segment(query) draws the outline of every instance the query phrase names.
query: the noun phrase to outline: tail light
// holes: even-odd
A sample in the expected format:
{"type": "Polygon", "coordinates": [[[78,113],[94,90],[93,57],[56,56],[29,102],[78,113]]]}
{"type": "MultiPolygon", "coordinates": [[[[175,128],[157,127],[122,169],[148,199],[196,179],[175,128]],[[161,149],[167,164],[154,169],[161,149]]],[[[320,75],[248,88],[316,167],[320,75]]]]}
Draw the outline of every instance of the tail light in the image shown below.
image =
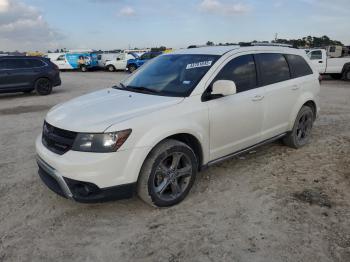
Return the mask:
{"type": "Polygon", "coordinates": [[[318,79],[320,84],[321,84],[322,80],[323,80],[322,75],[319,75],[318,79]]]}

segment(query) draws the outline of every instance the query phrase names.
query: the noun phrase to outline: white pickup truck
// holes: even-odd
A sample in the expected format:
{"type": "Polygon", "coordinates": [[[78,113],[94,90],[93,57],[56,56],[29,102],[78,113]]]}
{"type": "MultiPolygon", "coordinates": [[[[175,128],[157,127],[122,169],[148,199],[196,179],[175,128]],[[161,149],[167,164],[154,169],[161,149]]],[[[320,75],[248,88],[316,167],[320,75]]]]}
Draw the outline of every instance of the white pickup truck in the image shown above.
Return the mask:
{"type": "Polygon", "coordinates": [[[327,54],[326,50],[322,49],[311,49],[307,54],[309,58],[310,58],[312,62],[317,68],[320,74],[327,74],[331,76],[332,78],[337,79],[343,79],[349,81],[350,81],[350,56],[345,57],[333,58],[327,56],[327,54]]]}
{"type": "Polygon", "coordinates": [[[109,61],[106,61],[105,66],[106,69],[111,72],[119,70],[126,70],[127,65],[127,61],[130,59],[135,59],[135,55],[130,53],[121,53],[118,55],[113,59],[109,61]]]}

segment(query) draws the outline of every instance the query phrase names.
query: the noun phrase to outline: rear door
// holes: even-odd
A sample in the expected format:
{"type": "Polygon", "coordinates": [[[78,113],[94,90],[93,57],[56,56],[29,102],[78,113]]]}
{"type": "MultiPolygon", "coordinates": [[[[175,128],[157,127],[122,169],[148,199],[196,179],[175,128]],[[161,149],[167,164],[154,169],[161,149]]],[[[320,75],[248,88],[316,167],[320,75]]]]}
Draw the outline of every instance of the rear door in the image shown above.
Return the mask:
{"type": "Polygon", "coordinates": [[[253,55],[247,54],[234,58],[225,65],[214,79],[211,84],[218,80],[231,80],[235,82],[237,89],[236,94],[207,101],[209,109],[210,133],[210,159],[214,160],[253,145],[260,141],[262,124],[264,112],[263,101],[264,96],[261,89],[257,85],[257,78],[255,62],[253,55]]]}
{"type": "Polygon", "coordinates": [[[30,88],[32,83],[33,72],[30,64],[27,58],[6,58],[4,63],[6,64],[6,68],[1,74],[5,75],[2,81],[2,88],[5,89],[9,89],[14,88],[12,89],[23,88],[30,88]]]}
{"type": "Polygon", "coordinates": [[[262,53],[260,54],[256,54],[255,57],[259,71],[259,85],[264,91],[265,98],[264,109],[264,118],[262,126],[261,140],[263,141],[282,134],[288,130],[290,114],[296,103],[300,93],[300,82],[296,79],[292,78],[288,63],[286,58],[283,54],[277,53],[262,53]]]}

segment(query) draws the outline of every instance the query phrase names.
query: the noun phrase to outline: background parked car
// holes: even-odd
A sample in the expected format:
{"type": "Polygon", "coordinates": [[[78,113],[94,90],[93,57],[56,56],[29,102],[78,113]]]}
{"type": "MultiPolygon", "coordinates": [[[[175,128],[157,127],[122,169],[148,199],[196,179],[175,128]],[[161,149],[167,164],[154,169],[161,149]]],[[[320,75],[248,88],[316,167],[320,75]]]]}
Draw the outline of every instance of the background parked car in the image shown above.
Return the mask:
{"type": "Polygon", "coordinates": [[[4,56],[0,58],[0,93],[17,92],[31,93],[34,89],[40,95],[47,95],[51,93],[53,87],[61,85],[61,81],[58,67],[47,58],[37,57],[4,56]]]}
{"type": "Polygon", "coordinates": [[[108,61],[106,61],[105,66],[105,67],[108,71],[112,72],[116,70],[126,70],[127,66],[128,60],[134,60],[138,58],[137,56],[131,53],[121,53],[112,60],[108,61]]]}
{"type": "Polygon", "coordinates": [[[151,59],[156,57],[162,54],[162,52],[146,52],[138,58],[134,59],[128,60],[127,65],[127,69],[131,72],[135,71],[138,68],[151,59]]]}

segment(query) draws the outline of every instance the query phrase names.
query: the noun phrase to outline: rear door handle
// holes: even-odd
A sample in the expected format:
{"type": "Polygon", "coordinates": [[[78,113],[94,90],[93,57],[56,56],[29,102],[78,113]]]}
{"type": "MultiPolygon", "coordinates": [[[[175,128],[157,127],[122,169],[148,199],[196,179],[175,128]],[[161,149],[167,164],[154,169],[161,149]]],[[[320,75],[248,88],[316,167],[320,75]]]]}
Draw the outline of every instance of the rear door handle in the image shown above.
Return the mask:
{"type": "Polygon", "coordinates": [[[318,63],[323,63],[323,61],[319,61],[318,63]]]}
{"type": "Polygon", "coordinates": [[[292,90],[298,90],[300,87],[301,86],[295,85],[292,87],[292,90]]]}
{"type": "Polygon", "coordinates": [[[262,95],[257,95],[253,97],[252,100],[253,101],[260,101],[265,97],[262,95]]]}

